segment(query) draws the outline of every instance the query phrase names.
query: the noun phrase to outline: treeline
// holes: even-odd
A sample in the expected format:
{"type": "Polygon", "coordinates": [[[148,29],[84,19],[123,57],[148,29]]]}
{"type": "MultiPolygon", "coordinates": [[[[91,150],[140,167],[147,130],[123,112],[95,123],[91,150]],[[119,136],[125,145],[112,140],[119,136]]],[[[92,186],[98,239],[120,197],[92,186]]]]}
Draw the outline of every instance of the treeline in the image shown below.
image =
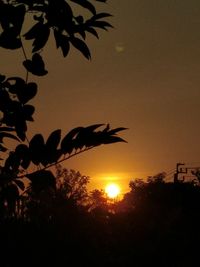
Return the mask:
{"type": "Polygon", "coordinates": [[[4,213],[1,217],[0,233],[1,237],[1,266],[133,266],[198,266],[198,241],[200,237],[199,225],[200,221],[200,188],[197,181],[173,183],[166,182],[162,173],[145,182],[139,179],[130,182],[130,190],[120,202],[110,202],[105,196],[103,191],[97,190],[87,193],[87,185],[90,177],[83,176],[78,172],[57,166],[56,173],[56,189],[49,188],[44,190],[36,191],[32,188],[28,188],[21,200],[21,207],[16,203],[15,213],[10,214],[5,205],[4,213]]]}

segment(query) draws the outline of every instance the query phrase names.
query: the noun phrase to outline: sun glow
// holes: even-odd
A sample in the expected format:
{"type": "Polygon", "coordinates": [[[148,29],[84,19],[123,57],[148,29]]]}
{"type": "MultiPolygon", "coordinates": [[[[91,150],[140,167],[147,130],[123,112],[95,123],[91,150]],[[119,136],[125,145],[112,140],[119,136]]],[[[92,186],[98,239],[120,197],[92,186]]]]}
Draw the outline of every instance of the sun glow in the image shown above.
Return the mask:
{"type": "Polygon", "coordinates": [[[117,184],[113,183],[110,183],[106,186],[105,191],[109,198],[115,198],[119,196],[120,192],[120,188],[117,184]]]}

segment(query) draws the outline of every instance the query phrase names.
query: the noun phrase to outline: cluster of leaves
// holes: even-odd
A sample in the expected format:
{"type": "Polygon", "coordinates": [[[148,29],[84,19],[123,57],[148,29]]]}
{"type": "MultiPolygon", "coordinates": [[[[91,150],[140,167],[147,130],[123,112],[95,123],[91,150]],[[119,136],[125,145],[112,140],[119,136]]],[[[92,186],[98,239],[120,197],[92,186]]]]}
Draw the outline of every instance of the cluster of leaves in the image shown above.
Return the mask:
{"type": "MultiPolygon", "coordinates": [[[[18,77],[7,77],[0,74],[0,152],[4,152],[3,163],[0,170],[0,209],[5,207],[5,202],[13,214],[15,206],[14,204],[19,196],[19,190],[25,191],[23,178],[28,178],[32,187],[35,192],[40,192],[50,187],[56,190],[56,182],[53,173],[46,169],[71,157],[95,147],[104,144],[108,144],[125,141],[116,134],[126,128],[122,128],[110,129],[109,125],[105,126],[103,130],[97,130],[103,124],[97,124],[86,127],[78,127],[73,129],[62,138],[60,129],[53,131],[45,141],[42,134],[35,134],[30,141],[26,138],[27,126],[27,122],[33,121],[33,115],[36,108],[28,102],[33,99],[37,93],[37,84],[28,80],[29,73],[38,76],[45,76],[48,72],[45,68],[45,66],[41,53],[47,43],[51,33],[54,37],[57,48],[60,48],[64,57],[68,55],[71,45],[82,53],[87,59],[91,58],[90,51],[86,43],[86,34],[89,33],[98,38],[97,29],[108,30],[106,29],[113,26],[103,19],[112,15],[105,13],[97,13],[95,6],[88,0],[0,0],[0,47],[11,50],[22,49],[24,57],[23,64],[26,70],[26,79],[18,77]],[[7,149],[3,138],[10,138],[18,142],[18,145],[6,155],[7,149]],[[24,43],[31,40],[32,44],[30,59],[26,53],[24,43]],[[85,16],[79,15],[75,15],[74,8],[77,5],[88,12],[84,12],[85,16]],[[30,167],[35,165],[38,171],[30,172],[30,167]],[[24,32],[24,25],[29,28],[24,32]]],[[[107,2],[104,0],[96,0],[96,2],[107,2]]]]}
{"type": "MultiPolygon", "coordinates": [[[[85,42],[86,37],[86,33],[90,33],[98,38],[98,34],[96,28],[107,30],[108,27],[112,27],[110,23],[101,19],[111,16],[109,13],[97,13],[94,5],[90,2],[86,0],[56,0],[30,1],[26,0],[8,1],[4,1],[0,0],[0,22],[2,29],[0,33],[0,46],[7,49],[17,49],[23,47],[22,38],[26,40],[32,40],[32,52],[33,56],[32,59],[25,59],[23,64],[27,71],[32,73],[32,74],[41,76],[48,73],[44,70],[42,58],[38,56],[36,52],[40,52],[44,48],[48,41],[51,32],[53,33],[57,48],[61,48],[63,56],[67,56],[71,45],[81,52],[87,59],[91,58],[90,50],[85,42]],[[89,11],[89,18],[84,18],[82,15],[76,16],[72,7],[74,3],[89,11]],[[33,23],[24,34],[22,33],[25,16],[30,13],[33,23]],[[35,52],[37,56],[34,56],[35,52]]],[[[106,1],[98,1],[102,3],[106,1]]]]}
{"type": "MultiPolygon", "coordinates": [[[[32,116],[34,112],[34,107],[27,103],[36,95],[37,91],[37,84],[32,82],[26,83],[22,78],[16,77],[11,77],[6,79],[6,77],[0,74],[0,110],[2,113],[1,124],[4,124],[8,126],[7,128],[0,128],[1,133],[0,137],[10,137],[18,140],[16,137],[5,132],[6,131],[15,131],[18,137],[24,142],[26,134],[27,128],[27,121],[34,121],[32,116]],[[1,131],[4,130],[4,133],[1,131]]],[[[1,146],[0,149],[1,151],[5,151],[5,147],[1,146]]]]}
{"type": "Polygon", "coordinates": [[[118,132],[127,129],[122,127],[114,129],[110,129],[108,124],[103,130],[94,131],[101,126],[104,126],[101,124],[97,124],[86,127],[78,127],[73,129],[65,135],[61,141],[61,130],[59,129],[52,132],[49,136],[45,143],[43,136],[40,134],[35,134],[28,144],[20,144],[16,147],[15,151],[10,154],[5,163],[5,167],[6,165],[9,170],[15,170],[16,166],[19,168],[26,169],[30,166],[31,162],[37,166],[41,166],[44,168],[46,168],[60,160],[62,161],[77,154],[85,151],[94,147],[104,144],[109,144],[117,142],[125,142],[122,138],[116,135],[118,132]]]}

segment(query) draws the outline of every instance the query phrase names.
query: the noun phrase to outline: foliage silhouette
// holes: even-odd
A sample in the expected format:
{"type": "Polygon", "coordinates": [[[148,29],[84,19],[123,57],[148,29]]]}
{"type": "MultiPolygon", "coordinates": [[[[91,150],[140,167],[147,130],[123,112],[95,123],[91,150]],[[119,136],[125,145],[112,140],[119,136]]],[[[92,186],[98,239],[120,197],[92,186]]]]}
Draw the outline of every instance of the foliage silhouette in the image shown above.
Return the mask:
{"type": "MultiPolygon", "coordinates": [[[[111,15],[107,13],[98,13],[95,6],[92,1],[66,0],[60,0],[56,1],[52,0],[31,0],[33,1],[24,0],[8,1],[0,0],[0,47],[10,50],[22,49],[24,57],[22,63],[26,71],[26,78],[16,77],[7,77],[4,75],[0,75],[0,110],[1,114],[0,123],[0,151],[2,154],[2,163],[0,177],[0,194],[2,194],[1,203],[2,208],[5,204],[12,210],[11,214],[15,214],[16,206],[12,204],[18,202],[20,190],[24,191],[24,178],[28,179],[35,190],[42,190],[46,187],[55,187],[55,178],[53,173],[47,169],[72,157],[102,144],[108,144],[125,141],[116,134],[121,131],[127,128],[122,128],[110,129],[109,125],[97,124],[86,127],[78,127],[72,130],[61,139],[61,129],[53,131],[45,142],[44,138],[42,134],[37,134],[32,137],[30,141],[27,138],[28,122],[34,122],[33,118],[35,107],[29,103],[36,96],[38,89],[37,83],[29,81],[29,75],[44,76],[49,72],[45,67],[45,63],[42,57],[42,53],[49,40],[49,36],[53,34],[56,43],[56,47],[61,50],[64,57],[68,55],[71,46],[80,51],[85,58],[91,59],[90,50],[86,43],[86,38],[88,33],[93,35],[98,38],[97,28],[106,30],[113,25],[103,19],[110,17],[111,15]],[[13,139],[19,143],[14,149],[9,151],[5,142],[5,138],[13,139]],[[79,6],[84,15],[81,14],[77,16],[75,10],[75,5],[79,6]],[[27,52],[25,48],[27,43],[32,42],[32,50],[27,52]],[[34,164],[38,170],[32,173],[31,168],[34,164]],[[13,195],[13,199],[9,196],[13,195]]],[[[100,0],[95,2],[106,2],[100,0]]]]}

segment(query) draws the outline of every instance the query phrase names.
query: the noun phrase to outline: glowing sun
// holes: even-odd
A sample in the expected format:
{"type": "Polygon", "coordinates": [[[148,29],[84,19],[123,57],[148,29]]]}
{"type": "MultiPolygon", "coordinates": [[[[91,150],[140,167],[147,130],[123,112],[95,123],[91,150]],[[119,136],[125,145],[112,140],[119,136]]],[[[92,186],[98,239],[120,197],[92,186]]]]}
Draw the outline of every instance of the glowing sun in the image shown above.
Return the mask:
{"type": "Polygon", "coordinates": [[[109,198],[117,198],[115,197],[119,196],[120,192],[120,188],[117,184],[113,183],[111,183],[107,185],[105,189],[105,191],[109,198]]]}

